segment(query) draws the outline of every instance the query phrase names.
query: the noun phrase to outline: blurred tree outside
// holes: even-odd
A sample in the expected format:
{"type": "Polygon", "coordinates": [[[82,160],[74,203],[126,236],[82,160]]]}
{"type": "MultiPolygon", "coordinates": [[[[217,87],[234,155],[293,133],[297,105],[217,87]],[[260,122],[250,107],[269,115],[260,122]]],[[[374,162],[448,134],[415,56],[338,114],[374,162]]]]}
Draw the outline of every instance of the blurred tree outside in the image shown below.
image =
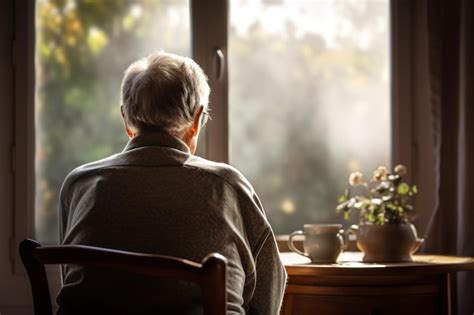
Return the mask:
{"type": "Polygon", "coordinates": [[[347,179],[350,172],[361,169],[368,177],[376,166],[389,164],[390,148],[389,26],[389,0],[334,1],[329,0],[313,1],[286,0],[278,1],[235,1],[231,2],[231,16],[229,44],[229,66],[231,163],[239,168],[250,180],[262,200],[271,224],[276,234],[287,234],[309,223],[357,223],[357,216],[346,222],[335,211],[337,197],[347,186],[347,179]]]}
{"type": "MultiPolygon", "coordinates": [[[[390,128],[388,32],[388,0],[337,1],[333,0],[309,1],[248,1],[230,0],[231,10],[229,45],[229,89],[231,161],[253,183],[276,233],[288,233],[309,223],[341,221],[334,212],[338,195],[346,186],[349,170],[370,170],[380,164],[389,164],[390,128]]],[[[36,236],[41,242],[57,243],[57,202],[62,181],[69,171],[82,164],[106,157],[122,150],[127,140],[120,117],[120,83],[124,71],[131,62],[159,49],[190,57],[189,0],[139,0],[37,0],[36,93],[36,236]]]]}
{"type": "Polygon", "coordinates": [[[79,165],[106,157],[121,151],[128,140],[124,132],[120,114],[120,85],[123,73],[130,63],[156,50],[164,50],[190,57],[189,0],[168,1],[152,0],[38,0],[36,7],[37,38],[36,43],[36,75],[37,79],[36,98],[36,204],[35,219],[36,237],[43,242],[56,243],[58,238],[57,221],[57,207],[60,187],[67,173],[79,165]]]}

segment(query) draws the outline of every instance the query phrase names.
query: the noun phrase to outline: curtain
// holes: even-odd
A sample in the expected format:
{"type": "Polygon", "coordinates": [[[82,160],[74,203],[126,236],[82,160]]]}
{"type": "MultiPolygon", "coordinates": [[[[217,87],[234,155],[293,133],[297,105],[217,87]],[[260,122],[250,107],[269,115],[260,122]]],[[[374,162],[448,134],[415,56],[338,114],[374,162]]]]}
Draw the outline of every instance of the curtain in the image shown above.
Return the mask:
{"type": "MultiPolygon", "coordinates": [[[[427,53],[428,67],[426,76],[429,81],[429,95],[428,99],[431,109],[434,161],[434,172],[436,180],[435,207],[433,214],[427,225],[425,252],[464,256],[474,256],[474,4],[472,0],[430,0],[425,2],[428,49],[427,53]]],[[[453,282],[456,294],[453,301],[458,314],[474,314],[474,271],[458,273],[453,282]]]]}

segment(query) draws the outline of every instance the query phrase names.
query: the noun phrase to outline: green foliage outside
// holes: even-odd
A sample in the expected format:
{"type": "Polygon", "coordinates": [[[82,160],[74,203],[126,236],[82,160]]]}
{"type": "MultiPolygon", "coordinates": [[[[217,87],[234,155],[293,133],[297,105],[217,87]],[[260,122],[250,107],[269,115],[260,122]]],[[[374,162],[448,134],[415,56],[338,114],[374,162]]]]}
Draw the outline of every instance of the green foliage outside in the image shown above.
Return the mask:
{"type": "MultiPolygon", "coordinates": [[[[162,49],[171,49],[175,54],[190,55],[188,25],[168,26],[166,14],[166,4],[159,0],[113,1],[49,1],[39,0],[37,6],[37,54],[37,93],[36,110],[37,132],[36,159],[37,168],[36,197],[36,231],[40,239],[49,242],[56,242],[58,236],[57,225],[57,202],[62,182],[69,171],[82,164],[106,157],[122,150],[127,141],[123,128],[120,115],[120,85],[124,70],[132,62],[141,57],[145,57],[152,51],[162,49]]],[[[174,1],[178,8],[187,12],[187,1],[174,1]]]]}

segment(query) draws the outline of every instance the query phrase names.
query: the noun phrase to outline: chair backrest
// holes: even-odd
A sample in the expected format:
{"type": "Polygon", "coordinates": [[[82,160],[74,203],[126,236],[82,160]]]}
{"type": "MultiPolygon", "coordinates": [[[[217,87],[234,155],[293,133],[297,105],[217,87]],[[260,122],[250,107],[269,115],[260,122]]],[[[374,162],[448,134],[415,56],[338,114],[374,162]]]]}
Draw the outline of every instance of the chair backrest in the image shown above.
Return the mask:
{"type": "Polygon", "coordinates": [[[20,255],[30,280],[33,298],[35,315],[52,315],[51,299],[44,264],[75,264],[89,267],[110,268],[146,276],[177,279],[196,283],[201,287],[204,313],[211,315],[221,315],[226,314],[226,275],[227,261],[225,257],[217,253],[213,253],[204,258],[201,264],[178,258],[166,256],[138,253],[81,245],[48,246],[42,247],[37,241],[26,239],[20,243],[19,248],[20,255]]]}

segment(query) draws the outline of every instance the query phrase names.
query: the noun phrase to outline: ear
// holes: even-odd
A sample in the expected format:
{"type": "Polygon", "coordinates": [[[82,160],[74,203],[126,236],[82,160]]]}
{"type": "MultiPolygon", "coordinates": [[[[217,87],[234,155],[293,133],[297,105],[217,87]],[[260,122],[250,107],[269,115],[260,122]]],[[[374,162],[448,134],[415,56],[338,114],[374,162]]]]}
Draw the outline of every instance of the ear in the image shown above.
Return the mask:
{"type": "Polygon", "coordinates": [[[201,119],[201,115],[202,117],[204,107],[201,107],[194,118],[192,126],[191,126],[181,139],[187,144],[190,149],[190,151],[193,155],[196,152],[198,136],[199,136],[201,125],[200,126],[201,119]]]}
{"type": "Polygon", "coordinates": [[[132,130],[128,125],[127,121],[125,117],[123,109],[123,105],[120,106],[120,107],[122,119],[124,124],[125,131],[126,133],[130,139],[134,137],[135,135],[135,134],[132,130]]]}
{"type": "Polygon", "coordinates": [[[188,134],[188,138],[191,139],[195,137],[195,136],[199,134],[201,126],[201,117],[203,113],[204,108],[205,107],[201,106],[197,113],[195,117],[191,128],[189,129],[188,134]]]}

